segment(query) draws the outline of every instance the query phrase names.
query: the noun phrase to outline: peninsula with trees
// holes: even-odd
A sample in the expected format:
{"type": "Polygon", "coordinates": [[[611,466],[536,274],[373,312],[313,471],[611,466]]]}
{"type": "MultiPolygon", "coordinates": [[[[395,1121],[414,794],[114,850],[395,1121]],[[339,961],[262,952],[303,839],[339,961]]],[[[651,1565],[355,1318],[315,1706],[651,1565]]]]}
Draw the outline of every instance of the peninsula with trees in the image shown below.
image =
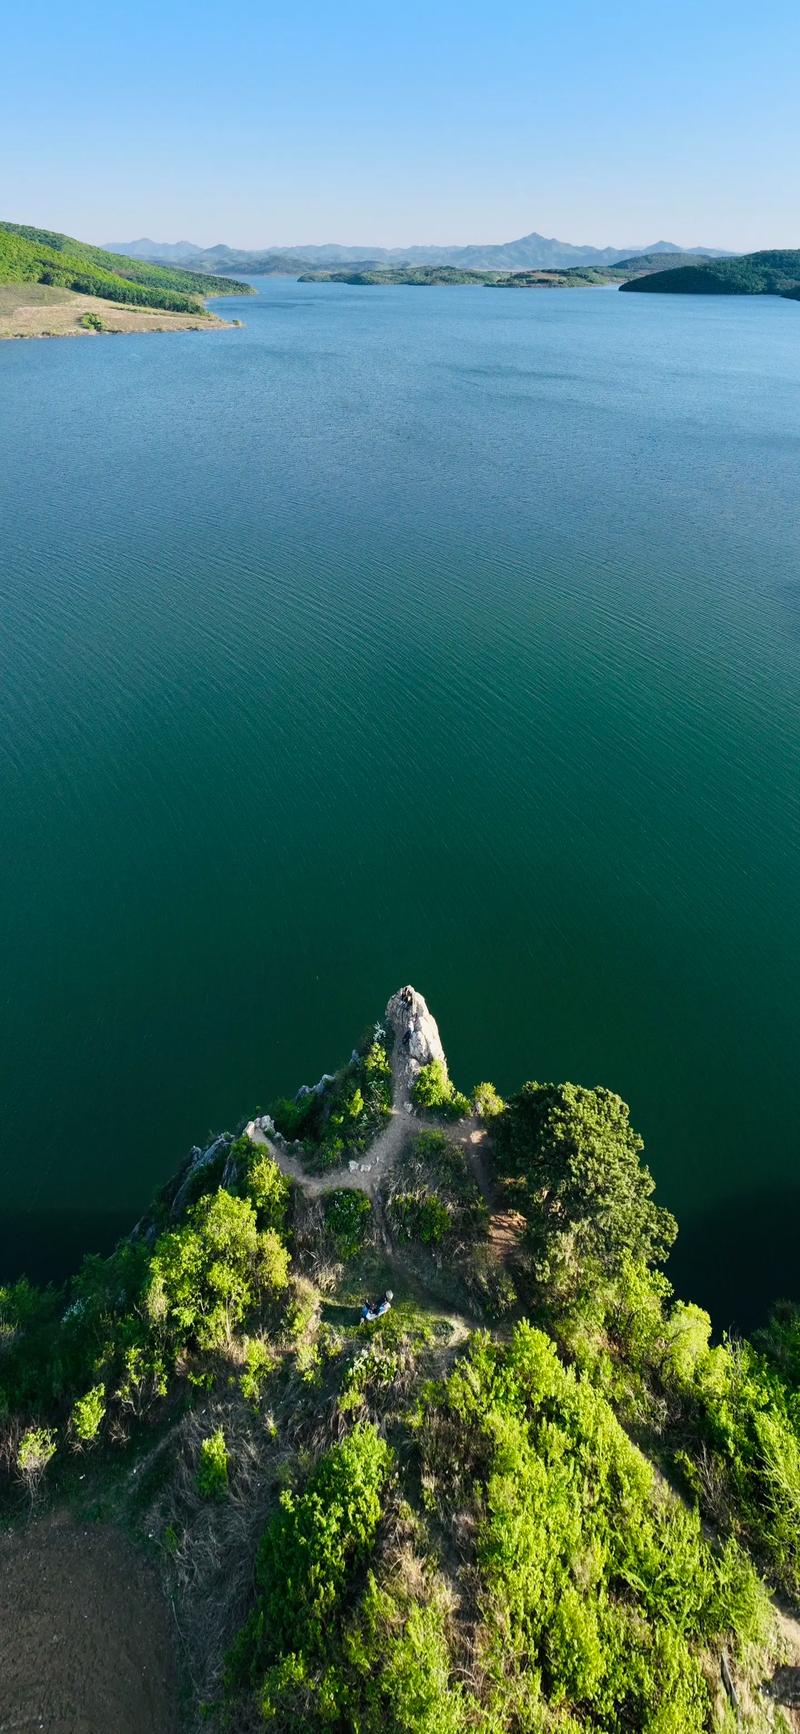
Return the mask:
{"type": "Polygon", "coordinates": [[[205,308],[205,297],[252,295],[252,288],[231,278],[202,275],[174,267],[167,267],[108,252],[59,233],[0,221],[0,337],[94,334],[101,332],[221,328],[227,323],[205,308]]]}
{"type": "Polygon", "coordinates": [[[800,1704],[800,1309],[784,1300],[751,1340],[714,1333],[706,1312],[674,1294],[665,1268],[677,1223],[659,1203],[627,1105],[609,1088],[529,1080],[505,1099],[485,1080],[463,1091],[452,1080],[436,1023],[421,994],[401,988],[340,1067],[194,1150],[127,1238],[109,1256],[89,1256],[65,1288],[36,1288],[22,1277],[0,1288],[0,1604],[4,1649],[0,1723],[70,1726],[73,1712],[132,1734],[206,1729],[355,1734],[791,1734],[800,1704]]]}
{"type": "Polygon", "coordinates": [[[734,257],[713,259],[702,263],[695,260],[665,269],[627,281],[620,286],[627,291],[691,295],[775,295],[790,299],[800,299],[800,249],[767,250],[734,257]]]}

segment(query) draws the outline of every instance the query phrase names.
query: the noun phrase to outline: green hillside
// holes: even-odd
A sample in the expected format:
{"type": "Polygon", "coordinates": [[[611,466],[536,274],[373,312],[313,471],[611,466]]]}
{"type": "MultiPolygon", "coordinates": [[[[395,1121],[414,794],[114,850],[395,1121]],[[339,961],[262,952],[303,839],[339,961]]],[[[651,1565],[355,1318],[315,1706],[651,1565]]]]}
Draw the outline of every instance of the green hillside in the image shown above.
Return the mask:
{"type": "MultiPolygon", "coordinates": [[[[610,269],[611,274],[637,272],[663,272],[665,268],[665,254],[652,252],[631,256],[618,261],[610,269]]],[[[667,255],[670,271],[686,266],[701,266],[712,262],[712,255],[682,253],[678,252],[667,255]]]]}
{"type": "MultiPolygon", "coordinates": [[[[511,271],[470,269],[443,265],[419,265],[375,266],[363,263],[352,267],[312,268],[304,270],[298,280],[302,282],[333,282],[359,286],[481,286],[505,288],[532,288],[598,286],[621,282],[633,274],[662,270],[664,255],[646,254],[632,257],[612,266],[579,266],[555,270],[537,269],[511,271]]],[[[677,255],[678,261],[688,260],[689,255],[677,255]]]]}
{"type": "Polygon", "coordinates": [[[704,264],[693,264],[656,272],[622,284],[624,291],[679,294],[730,295],[755,295],[768,294],[797,298],[794,292],[800,285],[800,249],[762,251],[729,259],[714,260],[704,264]]]}
{"type": "MultiPolygon", "coordinates": [[[[108,1259],[90,1255],[66,1289],[0,1286],[0,1514],[8,1578],[45,1526],[28,1518],[48,1506],[90,1543],[93,1519],[135,1536],[156,1567],[181,1640],[185,1731],[342,1734],[786,1734],[800,1667],[800,1311],[785,1304],[756,1339],[712,1338],[708,1315],[674,1296],[663,1269],[677,1224],[652,1198],[654,1186],[625,1103],[608,1089],[528,1082],[505,1104],[488,1082],[461,1094],[440,1057],[410,1061],[405,988],[339,1071],[191,1156],[129,1238],[108,1259]],[[391,1304],[361,1309],[390,1287],[391,1304]]],[[[415,1028],[439,1035],[420,996],[413,997],[415,1028]]],[[[144,1675],[150,1664],[134,1626],[124,1632],[144,1675]]],[[[175,1725],[166,1702],[158,1727],[175,1725]]]]}
{"type": "Polygon", "coordinates": [[[55,286],[117,302],[178,312],[198,312],[203,296],[251,294],[253,290],[235,280],[164,267],[110,253],[62,234],[0,221],[0,284],[31,282],[55,286]]]}

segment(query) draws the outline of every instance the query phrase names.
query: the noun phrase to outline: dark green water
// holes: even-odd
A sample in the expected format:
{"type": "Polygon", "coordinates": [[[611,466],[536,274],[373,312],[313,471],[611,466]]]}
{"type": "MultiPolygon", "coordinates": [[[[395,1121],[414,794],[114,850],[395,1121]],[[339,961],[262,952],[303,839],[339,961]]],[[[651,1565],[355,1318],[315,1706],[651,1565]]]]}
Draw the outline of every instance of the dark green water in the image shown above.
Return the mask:
{"type": "Polygon", "coordinates": [[[266,282],[242,332],[0,345],[0,355],[2,1110],[2,1266],[62,1270],[84,1245],[106,1247],[193,1143],[340,1060],[398,983],[411,979],[430,999],[460,1084],[488,1076],[507,1090],[529,1075],[607,1082],[630,1101],[664,1200],[682,1221],[674,1278],[721,1317],[748,1323],[775,1292],[797,1293],[800,712],[800,308],[777,300],[673,300],[599,292],[380,291],[266,282]]]}

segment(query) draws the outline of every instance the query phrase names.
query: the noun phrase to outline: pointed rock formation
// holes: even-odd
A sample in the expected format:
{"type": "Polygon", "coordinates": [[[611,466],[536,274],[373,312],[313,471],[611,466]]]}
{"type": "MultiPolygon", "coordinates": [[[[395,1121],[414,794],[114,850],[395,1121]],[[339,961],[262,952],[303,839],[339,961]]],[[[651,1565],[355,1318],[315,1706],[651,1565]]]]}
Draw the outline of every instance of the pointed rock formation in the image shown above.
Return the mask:
{"type": "Polygon", "coordinates": [[[385,1019],[394,1036],[395,1042],[393,1060],[395,1071],[405,1086],[405,1094],[410,1094],[413,1084],[421,1069],[435,1059],[439,1061],[447,1072],[447,1063],[436,1021],[429,1010],[424,997],[409,985],[392,994],[386,1008],[385,1019]]]}

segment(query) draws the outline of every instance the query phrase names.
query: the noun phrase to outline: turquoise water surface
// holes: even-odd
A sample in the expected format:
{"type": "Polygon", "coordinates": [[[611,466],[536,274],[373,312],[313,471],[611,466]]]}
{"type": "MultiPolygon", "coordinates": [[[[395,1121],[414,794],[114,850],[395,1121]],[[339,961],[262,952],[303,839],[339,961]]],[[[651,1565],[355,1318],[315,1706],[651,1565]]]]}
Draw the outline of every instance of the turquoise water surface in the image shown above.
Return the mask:
{"type": "Polygon", "coordinates": [[[630,1100],[660,1191],[682,1224],[674,1280],[722,1318],[750,1322],[774,1293],[797,1294],[800,715],[800,307],[780,300],[637,297],[602,291],[375,290],[265,280],[234,331],[0,344],[0,715],[2,967],[0,1269],[63,1270],[84,1246],[107,1247],[194,1142],[340,1061],[395,987],[409,979],[429,997],[460,1085],[488,1076],[506,1091],[529,1076],[608,1083],[630,1100]]]}

